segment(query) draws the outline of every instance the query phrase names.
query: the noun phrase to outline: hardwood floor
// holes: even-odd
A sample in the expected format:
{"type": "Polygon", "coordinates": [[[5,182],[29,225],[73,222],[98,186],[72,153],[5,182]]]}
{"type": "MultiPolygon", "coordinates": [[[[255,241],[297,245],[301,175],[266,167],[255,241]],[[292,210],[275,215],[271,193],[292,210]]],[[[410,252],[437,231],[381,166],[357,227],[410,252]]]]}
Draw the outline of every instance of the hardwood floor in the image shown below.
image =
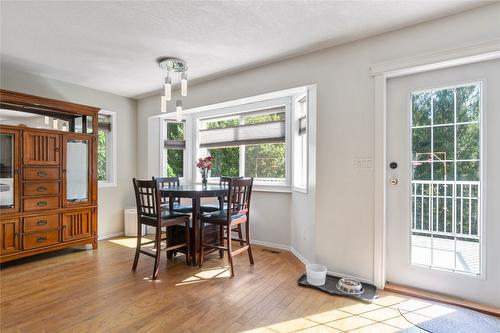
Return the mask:
{"type": "Polygon", "coordinates": [[[330,296],[318,291],[297,286],[297,278],[305,271],[303,266],[290,252],[269,250],[255,245],[255,266],[250,266],[245,255],[237,256],[235,260],[236,278],[230,279],[226,259],[221,260],[214,254],[206,261],[202,270],[186,266],[183,256],[169,262],[163,254],[158,281],[151,280],[153,259],[141,255],[136,273],[131,271],[136,238],[122,238],[100,241],[99,250],[69,249],[3,264],[1,271],[1,332],[247,332],[339,332],[343,331],[364,332],[394,332],[406,329],[414,333],[421,330],[412,327],[398,312],[396,304],[409,298],[380,290],[378,300],[372,304],[362,303],[349,298],[330,296]]]}

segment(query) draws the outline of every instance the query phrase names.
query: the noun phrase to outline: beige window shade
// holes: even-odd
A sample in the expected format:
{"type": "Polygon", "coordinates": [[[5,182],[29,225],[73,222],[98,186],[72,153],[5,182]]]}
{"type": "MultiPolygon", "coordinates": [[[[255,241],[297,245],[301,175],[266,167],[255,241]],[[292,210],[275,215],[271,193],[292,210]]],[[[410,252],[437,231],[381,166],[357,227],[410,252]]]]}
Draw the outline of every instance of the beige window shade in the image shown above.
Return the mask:
{"type": "MultiPolygon", "coordinates": [[[[213,148],[234,146],[255,144],[272,143],[281,143],[285,142],[285,120],[283,120],[254,124],[244,124],[231,127],[212,129],[206,129],[200,130],[200,148],[213,148]]],[[[285,112],[284,108],[280,108],[278,109],[273,109],[273,113],[285,112]]],[[[246,117],[253,114],[244,114],[243,117],[246,117]]],[[[272,112],[266,112],[267,114],[272,112]]]]}

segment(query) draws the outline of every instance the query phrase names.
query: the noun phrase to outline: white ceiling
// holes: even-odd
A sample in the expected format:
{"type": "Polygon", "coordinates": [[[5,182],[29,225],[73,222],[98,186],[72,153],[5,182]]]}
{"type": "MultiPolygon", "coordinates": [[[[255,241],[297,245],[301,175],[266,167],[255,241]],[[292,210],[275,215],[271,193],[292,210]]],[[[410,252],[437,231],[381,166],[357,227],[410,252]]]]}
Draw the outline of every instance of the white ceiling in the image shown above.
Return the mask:
{"type": "Polygon", "coordinates": [[[1,62],[3,69],[13,69],[130,97],[138,97],[158,90],[162,83],[162,73],[154,60],[161,56],[173,56],[185,59],[189,65],[189,79],[203,80],[285,58],[448,15],[486,4],[478,1],[421,1],[285,1],[275,2],[253,1],[196,2],[190,1],[179,2],[143,1],[133,2],[95,1],[81,2],[20,2],[1,1],[1,62]]]}

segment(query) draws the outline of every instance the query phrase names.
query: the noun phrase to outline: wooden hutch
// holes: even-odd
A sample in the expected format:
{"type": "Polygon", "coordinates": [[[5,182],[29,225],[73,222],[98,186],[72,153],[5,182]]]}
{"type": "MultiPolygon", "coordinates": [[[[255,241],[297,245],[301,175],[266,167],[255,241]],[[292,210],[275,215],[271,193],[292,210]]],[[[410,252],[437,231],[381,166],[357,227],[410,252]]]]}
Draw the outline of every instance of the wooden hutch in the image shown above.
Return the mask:
{"type": "Polygon", "coordinates": [[[0,263],[23,257],[82,244],[92,244],[93,248],[97,249],[97,146],[98,108],[45,98],[0,89],[0,263]]]}

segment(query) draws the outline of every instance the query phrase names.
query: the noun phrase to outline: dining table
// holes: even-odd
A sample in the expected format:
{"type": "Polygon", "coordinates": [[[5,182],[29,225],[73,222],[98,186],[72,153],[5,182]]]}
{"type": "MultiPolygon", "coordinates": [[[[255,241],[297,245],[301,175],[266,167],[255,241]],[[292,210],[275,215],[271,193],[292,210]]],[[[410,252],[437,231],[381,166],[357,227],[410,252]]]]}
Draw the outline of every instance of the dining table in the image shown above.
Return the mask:
{"type": "Polygon", "coordinates": [[[191,263],[196,266],[197,262],[197,255],[200,251],[200,231],[201,209],[201,198],[209,198],[211,197],[220,199],[227,195],[228,189],[227,185],[212,184],[206,185],[196,184],[188,185],[183,185],[163,187],[159,188],[160,194],[165,197],[169,197],[170,208],[171,212],[173,209],[173,198],[188,198],[192,200],[192,220],[191,241],[194,243],[192,249],[192,258],[191,263]]]}

